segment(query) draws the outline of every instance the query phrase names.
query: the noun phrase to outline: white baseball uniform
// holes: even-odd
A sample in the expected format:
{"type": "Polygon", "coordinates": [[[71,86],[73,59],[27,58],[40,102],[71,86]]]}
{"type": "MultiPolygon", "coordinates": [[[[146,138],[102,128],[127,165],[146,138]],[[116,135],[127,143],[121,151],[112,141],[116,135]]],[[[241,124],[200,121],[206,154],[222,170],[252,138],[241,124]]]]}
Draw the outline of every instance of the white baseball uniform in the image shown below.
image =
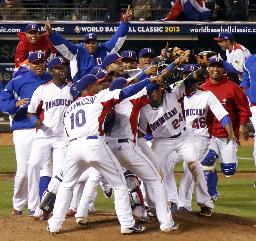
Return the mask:
{"type": "Polygon", "coordinates": [[[161,105],[157,108],[153,108],[150,104],[141,109],[141,117],[140,119],[142,130],[145,130],[148,123],[153,135],[152,149],[156,154],[161,164],[167,160],[169,155],[173,151],[177,151],[183,160],[187,163],[192,173],[196,186],[196,191],[197,201],[199,205],[205,206],[213,208],[213,204],[207,190],[207,187],[203,171],[198,161],[198,156],[195,150],[194,138],[186,128],[186,124],[183,115],[182,109],[180,104],[181,98],[185,96],[185,86],[183,81],[180,86],[175,87],[171,93],[165,93],[161,105]]]}
{"type": "Polygon", "coordinates": [[[161,178],[157,170],[154,165],[149,159],[138,147],[135,143],[138,129],[138,120],[140,109],[148,103],[147,93],[147,89],[145,88],[131,97],[123,101],[115,106],[115,123],[107,140],[108,145],[119,161],[121,165],[132,172],[142,180],[145,186],[148,186],[152,193],[147,193],[147,195],[151,195],[153,200],[155,201],[156,212],[160,225],[161,230],[170,228],[174,226],[174,223],[172,219],[171,213],[168,209],[164,187],[161,181],[161,178]]]}
{"type": "Polygon", "coordinates": [[[241,45],[237,43],[233,46],[233,48],[231,52],[227,49],[226,52],[227,62],[231,64],[237,71],[242,72],[243,72],[243,67],[245,63],[245,61],[251,54],[249,50],[242,45],[241,45]]]}
{"type": "MultiPolygon", "coordinates": [[[[212,112],[219,121],[225,116],[229,114],[224,108],[219,101],[212,92],[208,91],[203,91],[198,89],[192,96],[188,96],[184,97],[184,110],[187,129],[195,136],[195,144],[199,157],[200,162],[204,156],[207,152],[210,138],[207,127],[206,122],[207,115],[208,111],[212,111],[212,112]]],[[[193,183],[192,176],[186,164],[184,166],[184,175],[181,181],[179,189],[179,195],[178,206],[184,208],[191,209],[192,193],[194,185],[193,183]]],[[[175,180],[171,171],[170,170],[169,175],[167,171],[164,176],[168,182],[174,181],[170,184],[172,185],[167,185],[167,190],[169,190],[168,200],[173,202],[177,202],[177,195],[173,194],[173,190],[175,190],[176,186],[175,180]],[[176,197],[173,199],[171,198],[176,197]]],[[[173,166],[176,162],[182,159],[177,153],[172,153],[168,159],[167,163],[165,165],[169,165],[173,166]],[[168,161],[171,160],[171,163],[168,161]]]]}
{"type": "Polygon", "coordinates": [[[92,166],[100,172],[113,187],[114,192],[116,213],[122,228],[129,228],[133,226],[135,222],[132,216],[127,185],[120,164],[105,142],[103,126],[106,114],[119,100],[120,90],[110,91],[106,89],[93,96],[88,96],[77,99],[74,103],[70,105],[65,113],[64,122],[65,128],[69,137],[70,142],[68,147],[63,177],[63,180],[60,185],[56,198],[56,204],[53,211],[53,215],[48,221],[50,232],[59,231],[65,219],[65,215],[68,209],[72,196],[72,190],[76,183],[79,177],[86,168],[92,166]]]}
{"type": "Polygon", "coordinates": [[[30,156],[28,163],[28,208],[34,211],[40,202],[39,197],[39,190],[38,186],[40,169],[50,159],[51,155],[53,159],[53,175],[57,174],[63,169],[67,146],[67,137],[65,133],[63,121],[63,115],[68,106],[72,103],[73,99],[70,93],[70,84],[66,84],[60,88],[51,81],[50,82],[37,88],[33,94],[28,109],[28,113],[40,113],[38,117],[42,119],[43,125],[37,132],[33,141],[30,156]]]}

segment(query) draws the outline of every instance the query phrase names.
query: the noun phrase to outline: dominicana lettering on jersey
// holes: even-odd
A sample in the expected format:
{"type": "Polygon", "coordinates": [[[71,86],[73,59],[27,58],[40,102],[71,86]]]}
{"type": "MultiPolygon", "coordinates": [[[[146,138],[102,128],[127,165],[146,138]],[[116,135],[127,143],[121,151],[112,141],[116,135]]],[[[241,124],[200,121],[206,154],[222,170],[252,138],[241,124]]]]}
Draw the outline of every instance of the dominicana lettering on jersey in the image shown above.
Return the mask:
{"type": "Polygon", "coordinates": [[[54,100],[45,102],[46,110],[46,111],[51,108],[58,106],[69,106],[72,102],[71,100],[65,99],[56,99],[54,100]]]}
{"type": "Polygon", "coordinates": [[[205,109],[186,109],[185,111],[185,115],[186,117],[189,116],[204,116],[206,111],[205,109]]]}
{"type": "Polygon", "coordinates": [[[169,111],[166,113],[161,117],[153,123],[149,125],[150,127],[153,131],[165,123],[165,121],[170,119],[172,117],[178,113],[177,109],[175,107],[170,111],[169,111]]]}

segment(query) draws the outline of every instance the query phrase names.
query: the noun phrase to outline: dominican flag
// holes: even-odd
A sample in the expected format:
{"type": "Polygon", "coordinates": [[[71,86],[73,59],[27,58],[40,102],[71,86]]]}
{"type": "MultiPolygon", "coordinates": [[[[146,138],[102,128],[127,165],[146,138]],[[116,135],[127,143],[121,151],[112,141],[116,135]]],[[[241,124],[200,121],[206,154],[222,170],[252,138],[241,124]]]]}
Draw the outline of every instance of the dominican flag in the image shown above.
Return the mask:
{"type": "Polygon", "coordinates": [[[187,19],[192,21],[196,21],[209,20],[209,19],[211,16],[212,15],[210,10],[209,9],[205,7],[205,1],[203,0],[178,0],[177,2],[181,1],[181,5],[184,13],[187,19]]]}
{"type": "Polygon", "coordinates": [[[205,1],[203,0],[176,0],[176,1],[172,7],[166,19],[167,20],[174,20],[183,13],[188,21],[200,21],[209,20],[212,18],[212,14],[210,10],[209,9],[205,7],[205,1]]]}

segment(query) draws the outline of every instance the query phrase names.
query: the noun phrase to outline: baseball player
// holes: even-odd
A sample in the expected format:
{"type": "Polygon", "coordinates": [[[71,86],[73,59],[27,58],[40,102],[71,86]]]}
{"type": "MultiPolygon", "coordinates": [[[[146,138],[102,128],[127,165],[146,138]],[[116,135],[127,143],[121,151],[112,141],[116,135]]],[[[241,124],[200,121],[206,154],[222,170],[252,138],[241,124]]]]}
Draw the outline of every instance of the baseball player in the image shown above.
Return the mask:
{"type": "Polygon", "coordinates": [[[161,166],[163,162],[167,159],[169,155],[172,151],[176,150],[182,158],[188,165],[188,167],[192,174],[196,187],[197,202],[201,208],[200,214],[204,216],[211,216],[213,207],[214,207],[207,190],[207,187],[203,172],[198,161],[198,156],[195,150],[194,139],[187,129],[185,123],[181,106],[178,100],[185,95],[186,85],[196,82],[201,78],[203,71],[201,68],[191,74],[182,82],[180,86],[175,87],[171,93],[165,93],[160,86],[155,85],[149,96],[149,103],[141,109],[140,121],[140,125],[144,133],[148,124],[153,134],[152,149],[156,154],[161,166]]]}
{"type": "Polygon", "coordinates": [[[32,144],[32,147],[28,163],[28,204],[31,210],[35,210],[39,204],[39,189],[38,191],[39,174],[40,170],[44,164],[52,155],[53,159],[53,177],[62,170],[64,165],[63,162],[65,158],[67,146],[67,138],[64,130],[63,119],[63,114],[67,108],[72,103],[73,98],[70,92],[70,85],[67,81],[67,70],[62,57],[56,57],[51,60],[48,65],[48,68],[53,77],[51,82],[41,86],[35,90],[28,107],[28,114],[31,120],[38,129],[32,144]]]}
{"type": "MultiPolygon", "coordinates": [[[[136,143],[137,130],[139,111],[147,102],[147,89],[144,90],[129,98],[121,102],[115,106],[115,124],[112,129],[107,140],[108,145],[119,161],[122,166],[131,171],[143,181],[144,185],[149,186],[153,193],[148,193],[148,195],[152,195],[156,206],[156,211],[157,217],[160,223],[160,229],[164,232],[168,232],[178,229],[178,225],[173,221],[170,211],[168,211],[165,193],[163,184],[161,182],[161,178],[153,163],[144,155],[135,143],[136,143]]],[[[110,85],[110,90],[121,88],[127,84],[127,80],[123,78],[120,78],[113,81],[110,85]]]]}
{"type": "Polygon", "coordinates": [[[231,64],[240,74],[240,81],[242,77],[243,68],[245,61],[251,54],[249,50],[240,44],[236,43],[233,34],[229,32],[220,32],[217,38],[214,38],[223,51],[227,52],[226,53],[227,62],[231,64]]]}
{"type": "MultiPolygon", "coordinates": [[[[193,134],[195,138],[194,139],[199,158],[199,160],[203,166],[205,176],[207,181],[208,187],[208,191],[212,198],[217,194],[217,190],[212,190],[211,184],[217,174],[213,166],[204,165],[207,161],[208,156],[206,154],[209,146],[210,138],[206,122],[208,112],[211,111],[215,116],[221,123],[226,130],[228,134],[228,141],[235,140],[234,133],[228,116],[228,112],[224,108],[215,96],[209,91],[203,91],[198,88],[198,82],[189,86],[187,86],[187,92],[184,98],[184,110],[186,121],[187,127],[193,134]]],[[[179,197],[178,206],[179,210],[191,210],[192,193],[194,185],[192,180],[192,176],[188,169],[187,165],[184,165],[184,175],[181,180],[179,190],[179,197]]],[[[164,172],[164,179],[165,183],[173,177],[173,173],[165,172],[166,168],[163,168],[164,172]]],[[[181,159],[177,153],[173,153],[171,156],[171,161],[175,163],[181,159]]],[[[193,65],[186,65],[183,69],[183,76],[191,70],[193,69],[193,65]]],[[[172,189],[172,184],[167,188],[172,189]]]]}
{"type": "MultiPolygon", "coordinates": [[[[250,106],[250,110],[252,114],[251,121],[255,131],[256,129],[256,100],[255,96],[256,96],[254,85],[255,86],[256,75],[255,68],[256,59],[256,55],[251,55],[246,61],[244,66],[243,77],[242,81],[240,85],[240,86],[244,88],[245,92],[247,95],[249,100],[250,106]]],[[[255,167],[256,165],[256,132],[254,132],[254,148],[253,155],[255,163],[255,167]]],[[[254,186],[255,188],[256,186],[256,181],[255,179],[254,186]]]]}
{"type": "Polygon", "coordinates": [[[128,191],[121,167],[117,160],[105,143],[103,126],[105,117],[107,112],[112,110],[113,106],[123,100],[135,94],[145,87],[151,81],[158,81],[158,79],[147,79],[134,85],[121,90],[109,91],[107,88],[109,83],[100,82],[96,76],[90,74],[85,76],[77,83],[76,88],[81,91],[80,95],[84,97],[78,99],[69,106],[64,116],[64,125],[70,141],[65,161],[64,176],[63,180],[60,185],[56,198],[56,204],[53,211],[53,215],[48,221],[48,230],[52,233],[58,233],[65,219],[65,215],[68,209],[71,200],[72,190],[82,172],[91,165],[101,172],[101,173],[112,186],[115,194],[115,206],[117,214],[121,227],[121,234],[128,234],[138,232],[143,232],[145,228],[135,224],[132,214],[129,200],[128,191]]]}
{"type": "MultiPolygon", "coordinates": [[[[216,58],[212,58],[209,60],[208,77],[203,85],[199,86],[204,90],[211,91],[221,103],[228,113],[232,124],[235,136],[238,140],[240,137],[246,140],[248,139],[248,132],[247,125],[250,115],[251,115],[247,98],[246,96],[239,86],[234,83],[227,78],[224,73],[223,61],[216,58]]],[[[215,117],[209,113],[208,120],[209,133],[212,137],[210,141],[209,150],[207,154],[205,162],[203,165],[212,166],[219,155],[219,160],[222,173],[227,176],[234,175],[237,168],[237,158],[236,154],[237,150],[237,144],[235,140],[228,141],[228,134],[216,117],[215,117]]]]}
{"type": "Polygon", "coordinates": [[[133,13],[129,6],[127,10],[123,16],[123,20],[120,24],[118,29],[109,41],[102,43],[98,44],[97,35],[94,33],[89,33],[85,34],[84,39],[84,43],[82,43],[75,45],[65,39],[58,33],[53,31],[49,21],[46,22],[45,27],[46,31],[48,31],[50,39],[52,43],[55,47],[66,59],[70,60],[70,64],[71,74],[73,82],[77,82],[82,77],[86,74],[88,74],[93,67],[97,65],[102,65],[103,60],[106,55],[118,52],[122,46],[126,38],[128,32],[129,26],[129,21],[131,20],[133,13]]]}
{"type": "Polygon", "coordinates": [[[27,116],[27,108],[33,93],[37,87],[48,82],[51,78],[51,75],[45,72],[46,69],[45,64],[45,56],[40,52],[32,52],[28,58],[30,70],[15,78],[10,81],[0,95],[0,109],[1,111],[9,114],[11,119],[11,127],[13,131],[13,140],[15,148],[17,167],[14,183],[13,208],[13,215],[21,215],[23,209],[27,202],[28,191],[27,182],[27,164],[31,149],[32,141],[36,133],[35,123],[32,122],[27,116]]]}
{"type": "Polygon", "coordinates": [[[25,28],[25,32],[20,32],[19,31],[18,36],[20,40],[16,48],[15,55],[15,67],[17,68],[21,66],[22,65],[27,64],[28,57],[31,52],[39,51],[43,52],[46,58],[51,57],[49,58],[53,58],[56,54],[56,50],[51,43],[49,39],[48,33],[39,34],[38,28],[39,29],[38,25],[33,23],[29,23],[31,24],[27,24],[25,28]]]}

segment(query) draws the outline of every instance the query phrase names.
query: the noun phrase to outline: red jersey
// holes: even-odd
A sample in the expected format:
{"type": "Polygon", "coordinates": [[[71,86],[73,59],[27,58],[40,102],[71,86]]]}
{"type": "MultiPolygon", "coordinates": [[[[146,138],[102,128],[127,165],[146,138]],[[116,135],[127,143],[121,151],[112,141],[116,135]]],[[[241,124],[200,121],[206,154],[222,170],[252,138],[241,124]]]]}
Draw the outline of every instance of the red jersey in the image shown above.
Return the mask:
{"type": "Polygon", "coordinates": [[[48,58],[51,54],[55,54],[56,52],[56,50],[51,43],[48,36],[48,33],[44,33],[40,35],[36,43],[34,44],[30,43],[27,39],[26,34],[25,32],[21,32],[17,34],[19,35],[17,36],[21,39],[20,40],[17,46],[15,54],[15,66],[18,67],[25,61],[27,60],[30,52],[41,51],[45,54],[46,58],[48,58]]]}
{"type": "MultiPolygon", "coordinates": [[[[232,123],[234,131],[236,137],[239,138],[239,129],[240,125],[246,125],[251,115],[248,100],[245,94],[238,85],[233,82],[225,76],[217,83],[212,83],[209,76],[206,81],[207,82],[200,86],[203,90],[207,90],[212,92],[218,99],[229,114],[229,117],[232,123]]],[[[227,133],[220,123],[214,115],[210,115],[212,118],[208,118],[209,133],[215,137],[220,137],[227,138],[227,133]]]]}

